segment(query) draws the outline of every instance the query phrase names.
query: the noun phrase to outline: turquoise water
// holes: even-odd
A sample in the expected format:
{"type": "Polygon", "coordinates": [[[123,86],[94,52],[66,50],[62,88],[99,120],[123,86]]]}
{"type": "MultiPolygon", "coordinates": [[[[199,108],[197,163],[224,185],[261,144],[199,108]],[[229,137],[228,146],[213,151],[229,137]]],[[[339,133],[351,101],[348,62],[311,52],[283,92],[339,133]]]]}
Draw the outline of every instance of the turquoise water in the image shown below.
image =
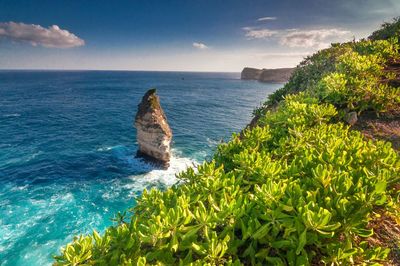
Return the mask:
{"type": "Polygon", "coordinates": [[[213,73],[142,72],[72,71],[64,72],[0,71],[0,265],[49,265],[52,260],[51,255],[57,253],[60,247],[72,240],[73,235],[88,233],[94,229],[101,231],[112,224],[111,219],[116,212],[125,210],[135,204],[135,198],[145,188],[155,187],[164,188],[171,185],[176,181],[174,174],[211,156],[216,146],[222,139],[228,140],[232,133],[240,131],[251,119],[251,112],[263,99],[282,85],[239,80],[239,74],[213,73]],[[147,88],[156,87],[173,133],[173,157],[170,168],[164,171],[156,169],[134,157],[137,148],[133,120],[139,102],[147,88]]]}

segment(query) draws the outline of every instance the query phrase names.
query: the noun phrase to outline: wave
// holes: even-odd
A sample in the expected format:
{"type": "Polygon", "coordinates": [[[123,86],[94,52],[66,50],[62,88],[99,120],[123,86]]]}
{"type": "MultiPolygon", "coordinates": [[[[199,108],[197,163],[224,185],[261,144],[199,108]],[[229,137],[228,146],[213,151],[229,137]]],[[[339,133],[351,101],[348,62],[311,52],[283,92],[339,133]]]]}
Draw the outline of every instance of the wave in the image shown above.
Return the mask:
{"type": "Polygon", "coordinates": [[[40,155],[44,153],[41,151],[37,151],[37,152],[30,154],[17,158],[12,158],[8,160],[2,165],[0,166],[6,166],[23,163],[30,162],[32,160],[33,160],[40,155]]]}
{"type": "Polygon", "coordinates": [[[211,139],[207,137],[206,139],[208,144],[210,147],[214,147],[221,143],[222,140],[217,140],[211,139]]]}
{"type": "Polygon", "coordinates": [[[11,191],[26,191],[29,186],[28,184],[24,184],[26,185],[16,186],[11,188],[11,191]]]}
{"type": "MultiPolygon", "coordinates": [[[[49,199],[40,199],[30,198],[13,206],[7,214],[16,217],[23,217],[24,219],[11,222],[7,217],[0,218],[0,235],[2,235],[2,239],[0,239],[0,252],[9,252],[10,250],[17,249],[24,253],[23,257],[16,258],[18,262],[17,265],[52,265],[48,263],[46,255],[53,252],[47,241],[44,245],[40,241],[40,235],[32,237],[32,232],[49,230],[49,224],[53,223],[63,206],[70,204],[74,202],[74,197],[72,193],[69,192],[65,193],[52,195],[49,199]],[[30,246],[36,246],[36,248],[28,247],[30,248],[25,247],[24,240],[26,239],[30,239],[30,246]],[[43,246],[48,246],[47,250],[42,250],[43,246]],[[45,221],[47,225],[43,227],[45,221]],[[26,263],[27,259],[31,263],[26,263]],[[33,255],[38,255],[37,258],[33,255]],[[25,263],[22,262],[22,258],[25,262],[25,263]]],[[[58,240],[58,246],[61,245],[63,240],[58,240]]],[[[7,266],[7,261],[3,264],[7,266]]],[[[1,212],[4,216],[5,211],[1,212]]],[[[2,259],[0,255],[0,262],[2,259]]]]}
{"type": "Polygon", "coordinates": [[[36,152],[28,156],[27,157],[25,160],[26,162],[30,161],[34,159],[38,156],[44,153],[41,151],[37,151],[39,152],[36,152]]]}
{"type": "Polygon", "coordinates": [[[6,114],[2,116],[7,118],[10,117],[19,117],[22,115],[18,113],[13,113],[11,114],[6,114]]]}
{"type": "Polygon", "coordinates": [[[138,166],[144,166],[144,169],[152,169],[148,172],[143,174],[129,176],[133,183],[124,186],[128,188],[135,194],[142,191],[146,188],[154,187],[155,186],[160,187],[164,186],[169,187],[175,184],[178,180],[176,176],[179,173],[184,171],[190,167],[196,167],[199,163],[193,159],[185,157],[180,157],[178,151],[172,149],[172,155],[169,168],[165,170],[161,169],[155,169],[149,164],[140,159],[134,158],[138,166]]]}
{"type": "MultiPolygon", "coordinates": [[[[176,177],[177,174],[185,170],[189,167],[195,167],[199,164],[194,158],[190,158],[183,156],[182,152],[176,149],[171,150],[172,157],[171,155],[170,165],[168,169],[161,169],[142,159],[134,156],[136,151],[124,145],[117,145],[113,146],[104,146],[97,148],[97,152],[110,152],[120,161],[124,161],[135,174],[129,175],[128,178],[132,181],[122,187],[130,191],[131,197],[140,194],[144,189],[154,187],[170,187],[178,181],[176,177]]],[[[113,198],[115,193],[115,191],[111,193],[109,192],[103,194],[102,197],[107,200],[113,198]]]]}
{"type": "Polygon", "coordinates": [[[119,147],[119,145],[115,146],[107,146],[98,148],[97,151],[108,151],[113,149],[119,147]]]}

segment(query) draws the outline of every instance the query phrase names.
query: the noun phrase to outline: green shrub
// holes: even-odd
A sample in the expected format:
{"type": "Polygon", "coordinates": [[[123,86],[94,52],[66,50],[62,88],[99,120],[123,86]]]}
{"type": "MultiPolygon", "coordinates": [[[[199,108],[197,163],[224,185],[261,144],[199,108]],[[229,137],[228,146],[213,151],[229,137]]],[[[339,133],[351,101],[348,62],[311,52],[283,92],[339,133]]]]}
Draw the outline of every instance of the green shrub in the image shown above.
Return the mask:
{"type": "Polygon", "coordinates": [[[352,110],[360,112],[367,110],[372,110],[380,113],[389,111],[400,103],[400,89],[392,87],[388,85],[387,81],[395,78],[395,73],[385,69],[392,62],[396,62],[400,60],[398,38],[389,38],[386,40],[362,40],[358,42],[350,42],[342,44],[333,44],[331,48],[320,51],[304,60],[296,69],[287,84],[268,97],[268,101],[261,107],[255,111],[255,115],[261,115],[268,111],[273,106],[284,99],[286,95],[304,91],[320,99],[321,101],[331,103],[340,108],[347,108],[347,112],[352,110]]]}
{"type": "Polygon", "coordinates": [[[392,19],[392,22],[386,22],[382,24],[380,29],[372,33],[369,37],[369,39],[374,40],[384,40],[389,39],[395,36],[395,37],[399,38],[400,36],[400,17],[399,17],[392,19]]]}
{"type": "Polygon", "coordinates": [[[366,242],[358,242],[374,233],[366,227],[374,206],[385,206],[392,199],[385,188],[398,181],[399,159],[388,143],[364,141],[360,133],[352,131],[340,124],[326,124],[336,113],[335,107],[325,104],[319,105],[316,99],[301,95],[289,96],[276,112],[267,114],[262,120],[263,126],[247,130],[240,138],[237,134],[230,142],[220,145],[213,161],[204,163],[196,171],[189,169],[179,176],[182,183],[163,192],[157,190],[145,191],[134,210],[134,214],[128,222],[121,221],[117,226],[108,228],[102,237],[95,233],[91,236],[78,238],[64,249],[61,256],[56,257],[57,265],[71,265],[75,262],[90,264],[118,265],[170,264],[219,265],[261,264],[274,265],[308,265],[313,261],[323,261],[327,263],[348,263],[366,260],[379,262],[386,257],[388,250],[369,246],[366,242]],[[280,125],[281,118],[285,123],[280,125]]]}
{"type": "Polygon", "coordinates": [[[118,214],[115,226],[110,227],[101,235],[94,231],[92,235],[77,237],[55,257],[55,265],[309,265],[313,264],[340,265],[379,265],[385,261],[390,250],[370,243],[366,240],[375,233],[368,226],[369,221],[374,218],[374,209],[379,208],[398,218],[398,208],[399,193],[395,186],[399,181],[400,164],[399,155],[386,142],[365,140],[361,134],[338,122],[338,107],[361,111],[370,109],[381,112],[399,104],[399,92],[381,82],[383,78],[390,78],[392,74],[384,71],[385,63],[398,56],[397,39],[380,41],[367,41],[337,44],[305,60],[296,70],[289,83],[273,95],[265,105],[256,112],[259,118],[256,126],[232,137],[231,141],[219,145],[211,162],[205,162],[196,169],[190,168],[178,176],[182,182],[163,191],[155,189],[144,191],[133,210],[133,215],[127,219],[125,214],[118,214]]]}
{"type": "Polygon", "coordinates": [[[279,102],[283,100],[285,95],[291,94],[306,90],[313,87],[317,84],[321,77],[330,72],[334,71],[335,67],[336,58],[345,52],[342,49],[336,45],[329,49],[326,49],[319,51],[313,55],[308,57],[298,65],[292,75],[287,84],[283,87],[272,94],[268,96],[268,100],[264,106],[270,106],[279,102]]]}
{"type": "MultiPolygon", "coordinates": [[[[322,101],[331,103],[340,107],[345,107],[350,110],[355,110],[360,112],[366,110],[373,110],[377,112],[384,112],[400,103],[399,99],[400,91],[398,88],[393,88],[386,84],[381,82],[382,78],[387,79],[395,78],[393,73],[384,71],[385,58],[381,53],[364,55],[353,51],[349,51],[338,58],[335,71],[328,74],[321,78],[317,85],[309,91],[318,96],[322,101]]],[[[389,47],[391,43],[387,43],[389,47]]]]}

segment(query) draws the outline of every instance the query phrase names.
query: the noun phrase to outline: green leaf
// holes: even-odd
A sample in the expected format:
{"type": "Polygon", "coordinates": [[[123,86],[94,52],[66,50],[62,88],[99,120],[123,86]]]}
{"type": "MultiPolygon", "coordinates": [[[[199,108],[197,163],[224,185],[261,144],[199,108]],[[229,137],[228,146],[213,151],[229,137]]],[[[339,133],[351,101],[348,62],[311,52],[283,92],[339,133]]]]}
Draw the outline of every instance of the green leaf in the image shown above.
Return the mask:
{"type": "Polygon", "coordinates": [[[355,229],[354,232],[358,235],[362,237],[369,237],[373,235],[373,229],[355,229]]]}
{"type": "Polygon", "coordinates": [[[307,231],[306,229],[300,234],[299,241],[296,251],[296,255],[299,255],[303,249],[307,242],[307,231]]]}

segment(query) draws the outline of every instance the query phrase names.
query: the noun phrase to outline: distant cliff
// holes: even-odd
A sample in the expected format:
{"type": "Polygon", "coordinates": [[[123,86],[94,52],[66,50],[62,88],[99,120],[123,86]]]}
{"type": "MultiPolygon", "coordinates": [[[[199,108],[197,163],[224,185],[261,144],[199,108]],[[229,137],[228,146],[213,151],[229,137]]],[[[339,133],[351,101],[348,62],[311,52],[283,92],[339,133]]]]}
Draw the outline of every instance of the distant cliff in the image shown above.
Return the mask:
{"type": "Polygon", "coordinates": [[[241,75],[241,79],[248,80],[258,80],[262,82],[284,82],[288,81],[294,69],[295,68],[288,68],[266,69],[259,69],[247,67],[246,67],[242,70],[241,75]]]}

